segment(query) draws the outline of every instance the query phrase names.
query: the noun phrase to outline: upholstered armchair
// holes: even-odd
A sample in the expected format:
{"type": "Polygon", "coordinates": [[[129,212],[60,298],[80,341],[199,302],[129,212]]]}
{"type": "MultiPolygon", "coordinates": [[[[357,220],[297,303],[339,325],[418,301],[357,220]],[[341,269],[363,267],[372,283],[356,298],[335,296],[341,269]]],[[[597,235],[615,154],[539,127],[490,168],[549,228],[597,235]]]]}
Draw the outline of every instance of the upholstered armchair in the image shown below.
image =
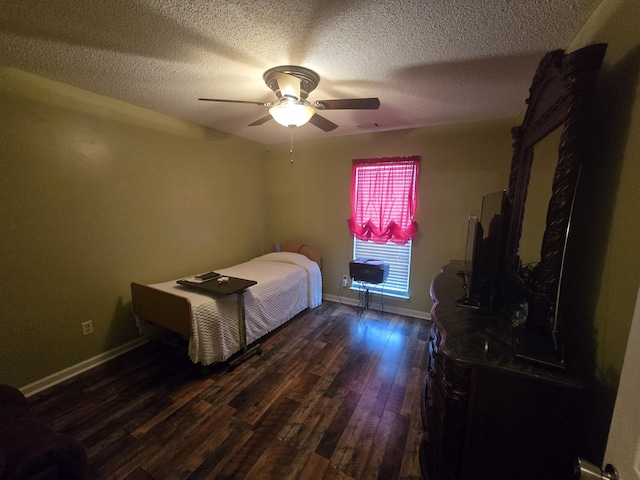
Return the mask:
{"type": "Polygon", "coordinates": [[[34,416],[24,395],[17,389],[8,385],[0,384],[0,480],[24,480],[31,479],[44,480],[55,479],[82,480],[87,477],[87,455],[84,447],[79,441],[68,435],[54,432],[34,416]]]}

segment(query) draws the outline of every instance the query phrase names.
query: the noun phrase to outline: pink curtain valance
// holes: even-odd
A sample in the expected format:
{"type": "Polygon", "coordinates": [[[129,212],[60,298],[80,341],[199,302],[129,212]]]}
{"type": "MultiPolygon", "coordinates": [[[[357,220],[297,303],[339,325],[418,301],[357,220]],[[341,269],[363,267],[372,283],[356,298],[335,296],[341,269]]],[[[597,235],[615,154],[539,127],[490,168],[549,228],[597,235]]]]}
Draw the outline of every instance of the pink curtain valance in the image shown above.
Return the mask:
{"type": "Polygon", "coordinates": [[[382,243],[391,242],[402,245],[414,238],[417,228],[415,217],[417,202],[416,188],[419,170],[420,156],[352,160],[351,205],[352,213],[348,223],[352,235],[361,240],[382,243]]]}

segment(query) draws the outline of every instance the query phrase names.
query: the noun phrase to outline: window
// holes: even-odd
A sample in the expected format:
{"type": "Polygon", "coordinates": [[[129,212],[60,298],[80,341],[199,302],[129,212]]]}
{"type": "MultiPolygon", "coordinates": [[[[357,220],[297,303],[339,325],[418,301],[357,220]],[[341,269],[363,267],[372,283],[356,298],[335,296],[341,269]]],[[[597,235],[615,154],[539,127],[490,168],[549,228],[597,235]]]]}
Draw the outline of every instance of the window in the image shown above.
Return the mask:
{"type": "Polygon", "coordinates": [[[382,292],[388,295],[408,298],[411,252],[412,241],[408,241],[405,245],[398,245],[391,242],[380,244],[375,243],[371,241],[362,241],[354,237],[354,258],[371,258],[381,260],[389,264],[389,275],[384,285],[377,286],[367,285],[370,290],[382,292]]]}
{"type": "Polygon", "coordinates": [[[352,171],[351,196],[352,215],[348,222],[350,230],[354,238],[354,258],[372,258],[390,263],[389,276],[384,286],[384,293],[404,297],[408,296],[412,240],[417,229],[415,214],[417,202],[416,187],[419,168],[419,157],[399,157],[393,158],[354,160],[352,171]]]}

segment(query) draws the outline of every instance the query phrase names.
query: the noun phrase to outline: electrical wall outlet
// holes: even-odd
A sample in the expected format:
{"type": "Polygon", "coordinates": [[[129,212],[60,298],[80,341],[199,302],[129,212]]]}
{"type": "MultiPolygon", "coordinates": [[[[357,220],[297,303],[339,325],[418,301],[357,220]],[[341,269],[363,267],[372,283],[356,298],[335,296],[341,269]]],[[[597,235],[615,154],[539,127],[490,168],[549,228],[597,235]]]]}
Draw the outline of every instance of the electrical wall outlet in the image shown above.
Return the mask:
{"type": "Polygon", "coordinates": [[[348,283],[348,275],[343,275],[342,280],[342,288],[347,287],[348,283]]]}
{"type": "Polygon", "coordinates": [[[92,321],[90,320],[85,322],[81,323],[83,336],[84,335],[88,335],[94,333],[92,321]]]}

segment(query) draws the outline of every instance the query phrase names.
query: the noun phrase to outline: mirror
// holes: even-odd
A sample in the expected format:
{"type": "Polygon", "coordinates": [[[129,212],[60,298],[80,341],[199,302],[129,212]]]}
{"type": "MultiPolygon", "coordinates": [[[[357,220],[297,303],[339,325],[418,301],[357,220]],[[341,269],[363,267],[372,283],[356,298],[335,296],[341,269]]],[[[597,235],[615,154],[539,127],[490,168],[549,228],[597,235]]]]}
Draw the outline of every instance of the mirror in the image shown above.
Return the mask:
{"type": "Polygon", "coordinates": [[[547,53],[539,64],[531,86],[527,110],[522,124],[512,130],[514,145],[507,195],[512,206],[507,236],[505,289],[509,297],[526,302],[528,310],[525,324],[528,330],[550,339],[555,354],[560,348],[558,336],[559,328],[556,307],[558,303],[559,288],[574,196],[583,155],[582,147],[590,97],[593,93],[606,48],[605,44],[595,44],[567,54],[560,50],[547,53]],[[522,268],[525,264],[533,263],[536,267],[522,268]]]}
{"type": "Polygon", "coordinates": [[[537,143],[533,148],[534,161],[532,163],[526,203],[523,214],[522,231],[517,253],[523,268],[532,268],[540,262],[541,252],[541,247],[546,226],[546,215],[552,191],[552,187],[558,155],[558,147],[560,139],[561,128],[557,128],[537,143]]]}

